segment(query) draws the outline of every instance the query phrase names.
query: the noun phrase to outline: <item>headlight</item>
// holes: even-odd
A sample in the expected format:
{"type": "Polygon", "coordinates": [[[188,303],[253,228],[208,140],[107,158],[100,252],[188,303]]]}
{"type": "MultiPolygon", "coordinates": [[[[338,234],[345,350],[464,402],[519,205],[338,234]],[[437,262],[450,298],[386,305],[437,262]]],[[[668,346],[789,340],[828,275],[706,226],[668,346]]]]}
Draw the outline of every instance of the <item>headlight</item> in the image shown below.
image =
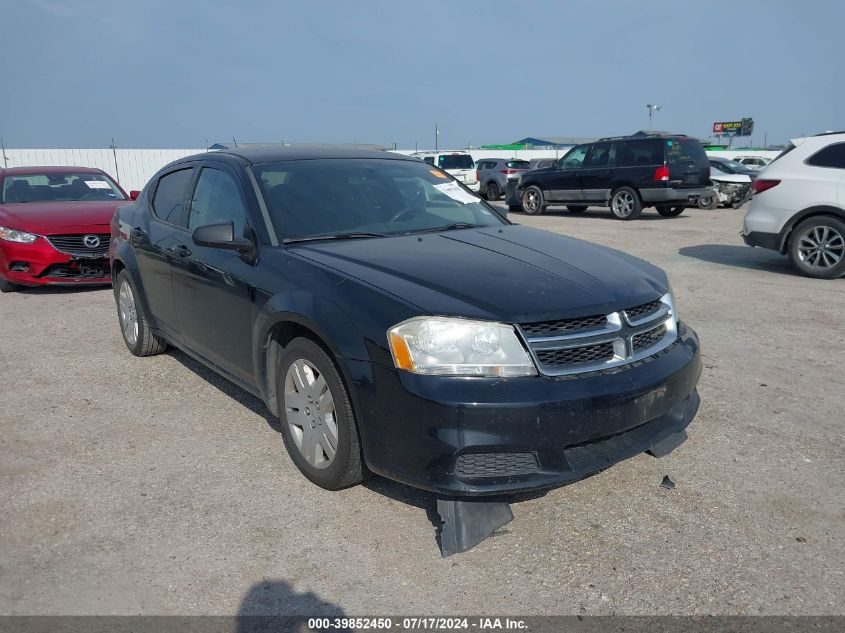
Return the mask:
{"type": "Polygon", "coordinates": [[[464,376],[491,376],[506,377],[536,375],[537,371],[512,326],[503,324],[442,317],[417,317],[396,325],[388,331],[388,340],[395,367],[418,374],[464,376]]]}
{"type": "Polygon", "coordinates": [[[0,227],[0,239],[13,242],[22,243],[31,243],[35,241],[38,236],[30,233],[4,227],[0,227]]]}

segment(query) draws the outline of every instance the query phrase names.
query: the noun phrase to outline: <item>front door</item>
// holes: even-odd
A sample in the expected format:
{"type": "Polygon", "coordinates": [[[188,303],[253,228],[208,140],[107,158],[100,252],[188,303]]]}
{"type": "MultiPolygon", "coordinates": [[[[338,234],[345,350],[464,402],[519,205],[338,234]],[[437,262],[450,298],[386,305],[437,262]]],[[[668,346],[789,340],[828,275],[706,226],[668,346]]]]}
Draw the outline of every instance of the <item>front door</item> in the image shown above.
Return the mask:
{"type": "Polygon", "coordinates": [[[187,222],[172,268],[173,289],[180,332],[189,348],[242,380],[253,382],[252,346],[251,327],[252,322],[253,290],[246,280],[252,276],[253,265],[237,252],[196,245],[191,238],[192,231],[200,226],[232,221],[237,237],[250,235],[247,207],[241,180],[227,167],[216,162],[202,166],[190,199],[187,222]]]}
{"type": "Polygon", "coordinates": [[[548,200],[561,202],[578,201],[582,199],[581,186],[581,170],[590,145],[582,145],[572,149],[558,162],[557,169],[547,176],[548,189],[545,193],[548,200]]]}

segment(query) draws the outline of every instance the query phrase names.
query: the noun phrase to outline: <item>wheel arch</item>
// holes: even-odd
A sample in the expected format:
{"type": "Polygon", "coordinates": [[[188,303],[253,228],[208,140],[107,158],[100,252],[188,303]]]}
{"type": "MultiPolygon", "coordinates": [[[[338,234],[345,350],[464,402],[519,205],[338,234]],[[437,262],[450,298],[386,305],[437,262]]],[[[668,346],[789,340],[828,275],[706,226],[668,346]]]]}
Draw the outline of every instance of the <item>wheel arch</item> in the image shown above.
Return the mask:
{"type": "Polygon", "coordinates": [[[791,236],[796,226],[807,219],[820,216],[833,216],[840,220],[845,221],[845,210],[831,205],[816,205],[798,212],[789,219],[781,231],[779,245],[779,250],[780,254],[786,254],[788,250],[791,236]]]}

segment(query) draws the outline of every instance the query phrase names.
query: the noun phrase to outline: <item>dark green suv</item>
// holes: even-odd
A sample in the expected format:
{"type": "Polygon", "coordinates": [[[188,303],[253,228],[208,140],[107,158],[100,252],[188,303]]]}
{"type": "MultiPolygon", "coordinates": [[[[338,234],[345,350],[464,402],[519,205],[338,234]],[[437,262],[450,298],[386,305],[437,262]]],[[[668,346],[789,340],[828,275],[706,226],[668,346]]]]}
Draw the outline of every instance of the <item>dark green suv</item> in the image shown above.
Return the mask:
{"type": "Polygon", "coordinates": [[[608,138],[574,147],[553,166],[524,172],[515,182],[509,183],[506,201],[511,211],[523,211],[529,214],[542,214],[549,205],[565,205],[570,212],[581,213],[591,206],[609,207],[614,217],[623,220],[636,219],[646,207],[655,207],[658,213],[667,217],[679,216],[687,206],[696,204],[699,198],[712,196],[709,161],[701,145],[696,139],[680,135],[640,135],[608,138]]]}

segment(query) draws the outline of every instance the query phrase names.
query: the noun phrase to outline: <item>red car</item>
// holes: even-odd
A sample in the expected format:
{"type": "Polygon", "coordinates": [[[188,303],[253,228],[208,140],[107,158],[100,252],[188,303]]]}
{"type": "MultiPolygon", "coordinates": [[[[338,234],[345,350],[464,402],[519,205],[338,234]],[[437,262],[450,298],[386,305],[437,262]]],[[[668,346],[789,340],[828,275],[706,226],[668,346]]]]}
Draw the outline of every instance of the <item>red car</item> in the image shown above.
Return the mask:
{"type": "Polygon", "coordinates": [[[21,167],[0,169],[0,291],[11,292],[22,286],[103,284],[111,283],[108,253],[111,220],[117,207],[128,202],[129,198],[121,187],[104,172],[98,169],[74,167],[21,167]]]}

